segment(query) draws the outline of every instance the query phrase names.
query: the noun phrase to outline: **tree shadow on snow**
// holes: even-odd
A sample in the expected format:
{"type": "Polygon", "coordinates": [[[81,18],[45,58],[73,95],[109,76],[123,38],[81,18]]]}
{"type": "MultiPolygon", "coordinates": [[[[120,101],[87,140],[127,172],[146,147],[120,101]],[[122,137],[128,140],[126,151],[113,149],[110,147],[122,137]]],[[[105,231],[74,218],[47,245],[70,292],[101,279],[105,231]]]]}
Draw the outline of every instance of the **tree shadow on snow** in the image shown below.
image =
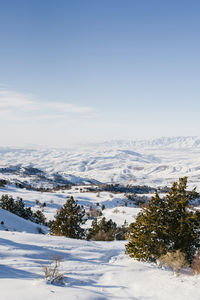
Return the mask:
{"type": "MultiPolygon", "coordinates": [[[[89,262],[95,265],[99,265],[99,258],[94,257],[88,258],[89,257],[84,257],[85,252],[86,254],[86,249],[83,248],[84,253],[80,247],[79,258],[78,255],[76,252],[74,254],[67,252],[67,250],[72,251],[72,246],[68,249],[65,248],[63,252],[62,250],[64,249],[50,249],[46,247],[34,245],[35,244],[27,244],[19,243],[12,241],[8,239],[0,238],[0,245],[8,247],[10,246],[13,249],[17,249],[21,250],[26,251],[26,254],[22,254],[21,256],[25,257],[31,261],[32,261],[38,265],[39,261],[43,264],[50,263],[48,262],[52,260],[56,257],[61,257],[61,259],[66,260],[80,262],[87,263],[89,262]]],[[[102,252],[102,258],[103,262],[108,260],[108,257],[103,254],[102,252]]],[[[1,258],[9,256],[1,251],[0,256],[1,258]]],[[[98,250],[94,251],[92,252],[97,252],[98,254],[98,250]]]]}
{"type": "Polygon", "coordinates": [[[35,278],[35,274],[31,272],[26,272],[28,271],[21,270],[8,266],[0,264],[0,278],[10,278],[21,279],[26,278],[24,279],[31,278],[29,279],[35,278]]]}

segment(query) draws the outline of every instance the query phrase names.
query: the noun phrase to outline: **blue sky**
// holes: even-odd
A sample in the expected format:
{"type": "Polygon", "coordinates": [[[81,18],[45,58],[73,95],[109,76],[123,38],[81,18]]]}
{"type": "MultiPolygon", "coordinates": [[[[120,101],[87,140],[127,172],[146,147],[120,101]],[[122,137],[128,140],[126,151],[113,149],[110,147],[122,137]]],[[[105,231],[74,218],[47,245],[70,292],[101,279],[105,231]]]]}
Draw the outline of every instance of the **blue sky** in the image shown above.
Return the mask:
{"type": "Polygon", "coordinates": [[[0,0],[0,125],[5,128],[0,145],[17,144],[40,144],[54,146],[66,146],[71,143],[82,141],[95,141],[107,139],[138,139],[180,135],[199,135],[200,127],[199,115],[200,103],[200,56],[200,1],[170,0],[166,1],[156,0],[58,0],[6,0],[0,0]]]}

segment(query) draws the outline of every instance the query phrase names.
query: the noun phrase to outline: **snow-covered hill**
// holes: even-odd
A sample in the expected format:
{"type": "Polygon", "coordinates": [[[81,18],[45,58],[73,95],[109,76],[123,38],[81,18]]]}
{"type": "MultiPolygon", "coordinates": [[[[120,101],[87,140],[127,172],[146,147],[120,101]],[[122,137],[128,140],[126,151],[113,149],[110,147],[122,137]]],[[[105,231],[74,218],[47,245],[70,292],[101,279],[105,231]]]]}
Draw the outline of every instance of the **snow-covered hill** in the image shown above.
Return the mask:
{"type": "Polygon", "coordinates": [[[116,182],[126,184],[144,184],[156,186],[168,185],[182,176],[188,176],[190,186],[196,186],[200,187],[200,138],[196,137],[178,137],[174,138],[162,138],[153,140],[139,141],[114,141],[97,144],[87,145],[79,145],[75,147],[67,149],[21,148],[12,148],[0,147],[0,178],[20,179],[35,184],[41,179],[44,173],[30,174],[27,170],[37,168],[45,173],[45,176],[48,180],[55,180],[56,176],[60,180],[64,180],[76,183],[83,183],[89,180],[95,183],[94,179],[100,182],[116,182]],[[15,170],[18,166],[19,172],[9,172],[6,168],[11,167],[15,170]]]}
{"type": "Polygon", "coordinates": [[[0,231],[13,231],[22,232],[39,234],[42,229],[43,234],[44,233],[47,233],[48,231],[46,226],[36,224],[28,220],[21,218],[14,214],[0,208],[0,231]]]}

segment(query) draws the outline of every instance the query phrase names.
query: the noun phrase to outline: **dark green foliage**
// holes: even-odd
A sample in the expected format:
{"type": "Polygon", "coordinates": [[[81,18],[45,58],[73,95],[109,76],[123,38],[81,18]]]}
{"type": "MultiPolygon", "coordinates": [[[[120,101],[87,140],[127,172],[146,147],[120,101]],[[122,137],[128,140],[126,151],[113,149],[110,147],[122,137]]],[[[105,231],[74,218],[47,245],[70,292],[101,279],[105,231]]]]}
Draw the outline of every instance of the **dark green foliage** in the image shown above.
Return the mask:
{"type": "Polygon", "coordinates": [[[128,231],[129,233],[129,229],[127,221],[125,220],[123,225],[121,227],[117,227],[115,236],[116,240],[125,240],[127,237],[128,231]]]}
{"type": "Polygon", "coordinates": [[[146,203],[148,203],[149,199],[148,197],[143,195],[144,196],[140,196],[136,194],[130,194],[126,195],[125,193],[125,195],[129,201],[133,202],[135,205],[140,207],[141,206],[145,204],[146,203]]]}
{"type": "Polygon", "coordinates": [[[7,183],[7,181],[2,179],[0,179],[0,187],[5,187],[5,186],[7,183]]]}
{"type": "Polygon", "coordinates": [[[51,234],[56,235],[60,235],[72,238],[82,239],[84,235],[84,231],[81,227],[81,225],[85,223],[84,217],[85,215],[85,211],[83,207],[77,204],[77,200],[76,202],[73,197],[70,197],[64,205],[58,210],[54,221],[50,222],[50,230],[51,234]]]}
{"type": "Polygon", "coordinates": [[[34,222],[38,224],[42,224],[46,225],[46,218],[43,213],[39,210],[37,210],[37,211],[33,213],[33,216],[34,222]]]}
{"type": "Polygon", "coordinates": [[[31,208],[25,208],[25,204],[22,199],[23,198],[17,198],[17,200],[15,200],[14,204],[15,208],[13,213],[14,213],[19,216],[25,219],[31,219],[32,215],[32,211],[31,208]]]}
{"type": "Polygon", "coordinates": [[[0,200],[0,206],[2,209],[10,211],[11,213],[15,213],[15,205],[13,197],[8,195],[2,195],[1,199],[0,200]]]}
{"type": "Polygon", "coordinates": [[[36,223],[41,224],[46,224],[46,219],[44,215],[41,211],[38,210],[37,212],[33,213],[33,212],[30,207],[25,207],[25,203],[24,203],[23,199],[18,197],[15,201],[12,196],[6,195],[2,195],[1,199],[0,200],[0,207],[5,210],[7,210],[12,213],[18,215],[18,216],[36,223]]]}
{"type": "MultiPolygon", "coordinates": [[[[141,186],[137,185],[135,186],[131,185],[127,185],[115,184],[104,184],[99,187],[95,189],[98,190],[118,193],[129,193],[144,194],[148,193],[155,192],[155,188],[147,186],[141,186]]],[[[90,188],[91,191],[93,189],[91,188],[90,188]]],[[[94,189],[96,188],[93,188],[94,189]]]]}
{"type": "Polygon", "coordinates": [[[101,208],[103,212],[104,208],[105,210],[105,205],[103,204],[101,208]]]}
{"type": "Polygon", "coordinates": [[[117,227],[116,223],[111,220],[111,219],[107,221],[104,216],[103,218],[98,221],[97,219],[94,219],[92,223],[91,228],[89,228],[87,235],[87,239],[89,240],[104,241],[121,240],[125,240],[128,230],[129,230],[128,225],[126,221],[124,223],[121,227],[117,227]]]}
{"type": "Polygon", "coordinates": [[[165,198],[161,199],[157,192],[146,205],[138,215],[135,222],[130,225],[129,242],[126,246],[126,251],[130,256],[139,260],[150,261],[156,261],[161,255],[178,250],[186,254],[187,261],[191,262],[197,248],[200,247],[200,239],[199,235],[200,229],[200,213],[197,211],[193,212],[188,210],[188,205],[191,200],[195,199],[198,195],[194,188],[191,192],[186,191],[187,182],[187,178],[185,177],[180,179],[178,183],[174,183],[170,191],[165,198]]]}
{"type": "Polygon", "coordinates": [[[114,240],[117,226],[116,223],[111,220],[111,219],[107,221],[106,220],[104,216],[101,220],[94,219],[91,226],[88,231],[87,238],[88,240],[92,239],[93,240],[108,240],[106,241],[114,240]]]}

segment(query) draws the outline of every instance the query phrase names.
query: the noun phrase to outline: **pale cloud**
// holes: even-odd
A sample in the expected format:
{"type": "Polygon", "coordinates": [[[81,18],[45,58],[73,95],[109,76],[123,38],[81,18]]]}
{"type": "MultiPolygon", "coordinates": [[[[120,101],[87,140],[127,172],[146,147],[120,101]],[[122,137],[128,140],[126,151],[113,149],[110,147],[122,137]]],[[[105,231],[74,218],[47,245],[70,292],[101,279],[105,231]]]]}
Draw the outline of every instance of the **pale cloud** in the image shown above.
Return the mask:
{"type": "Polygon", "coordinates": [[[68,113],[78,113],[82,114],[89,113],[93,111],[93,108],[91,107],[83,106],[79,106],[75,104],[66,103],[58,102],[56,103],[50,103],[48,104],[48,108],[54,109],[60,111],[68,113]]]}
{"type": "Polygon", "coordinates": [[[0,87],[0,124],[1,128],[5,128],[5,134],[1,135],[0,145],[21,145],[34,144],[48,146],[64,147],[72,143],[90,138],[92,136],[96,136],[96,128],[95,124],[97,119],[99,118],[96,112],[92,107],[80,105],[74,103],[58,101],[47,101],[41,100],[31,94],[20,93],[12,91],[5,87],[3,88],[0,87]]]}
{"type": "Polygon", "coordinates": [[[16,118],[14,119],[21,118],[37,118],[39,114],[39,117],[44,120],[47,119],[54,119],[63,118],[71,116],[75,117],[90,117],[94,112],[93,108],[88,106],[80,106],[76,104],[63,102],[59,101],[51,102],[43,101],[36,99],[33,95],[29,94],[20,93],[8,90],[9,89],[0,89],[0,111],[2,116],[4,112],[6,118],[16,118]]]}
{"type": "Polygon", "coordinates": [[[22,108],[27,106],[31,106],[33,103],[33,101],[31,95],[26,95],[18,93],[3,89],[0,89],[0,108],[4,110],[11,109],[22,108]]]}

